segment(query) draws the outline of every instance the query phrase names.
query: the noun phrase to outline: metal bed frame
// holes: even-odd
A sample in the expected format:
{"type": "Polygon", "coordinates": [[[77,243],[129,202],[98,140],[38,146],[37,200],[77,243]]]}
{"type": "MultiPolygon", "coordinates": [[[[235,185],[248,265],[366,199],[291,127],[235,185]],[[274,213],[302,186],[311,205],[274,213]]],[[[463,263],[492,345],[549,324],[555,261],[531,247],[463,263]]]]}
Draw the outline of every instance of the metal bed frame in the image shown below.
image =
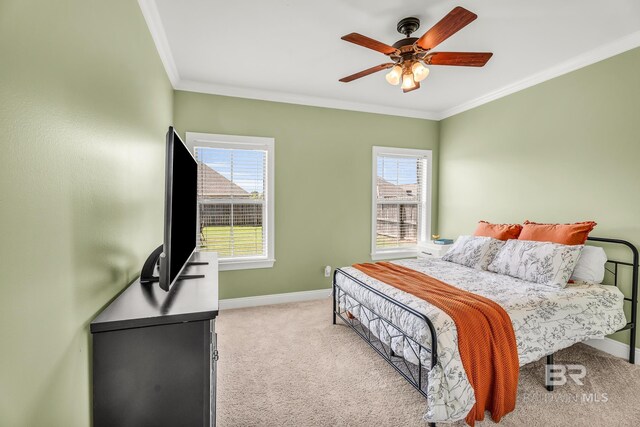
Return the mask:
{"type": "MultiPolygon", "coordinates": [[[[338,267],[334,272],[333,279],[333,324],[335,325],[338,317],[349,326],[420,393],[426,398],[427,376],[428,370],[437,364],[437,335],[434,325],[427,316],[401,303],[357,279],[338,267]],[[421,345],[388,319],[362,304],[351,294],[340,287],[336,279],[339,274],[345,276],[365,289],[423,321],[429,328],[431,335],[431,347],[427,348],[421,345]],[[409,346],[402,346],[413,350],[419,364],[408,363],[402,356],[395,354],[392,348],[378,338],[357,319],[350,314],[353,309],[365,307],[366,311],[360,310],[361,315],[367,318],[368,322],[378,321],[380,328],[384,328],[391,344],[391,339],[402,339],[403,344],[409,342],[409,346]],[[340,306],[339,300],[346,295],[354,302],[347,307],[340,306]],[[424,366],[421,356],[425,352],[430,355],[430,367],[424,366]]],[[[636,325],[637,321],[639,254],[637,247],[625,240],[607,238],[589,237],[589,241],[626,246],[632,253],[633,263],[611,260],[606,262],[611,265],[606,270],[613,275],[613,285],[618,287],[619,266],[632,267],[631,297],[624,296],[624,300],[631,303],[631,320],[617,332],[630,330],[630,342],[629,363],[635,364],[636,325]]],[[[546,361],[546,365],[554,365],[553,354],[548,354],[546,361]]],[[[547,391],[553,391],[553,385],[546,385],[547,391]]],[[[428,423],[433,427],[436,423],[428,423]]]]}

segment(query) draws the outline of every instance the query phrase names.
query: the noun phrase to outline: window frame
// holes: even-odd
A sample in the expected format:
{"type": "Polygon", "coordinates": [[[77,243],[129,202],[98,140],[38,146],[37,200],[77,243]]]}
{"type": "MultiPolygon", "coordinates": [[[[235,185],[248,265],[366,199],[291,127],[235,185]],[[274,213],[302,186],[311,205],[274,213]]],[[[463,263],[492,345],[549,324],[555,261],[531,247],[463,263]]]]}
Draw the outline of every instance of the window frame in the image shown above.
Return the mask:
{"type": "MultiPolygon", "coordinates": [[[[378,146],[372,146],[372,197],[371,204],[372,208],[371,221],[371,260],[396,259],[410,257],[416,257],[418,252],[418,244],[422,241],[427,241],[431,233],[432,186],[432,150],[402,148],[378,146]],[[417,239],[416,245],[399,248],[385,249],[380,249],[376,247],[377,237],[377,198],[378,156],[386,156],[391,157],[420,157],[424,159],[426,163],[426,171],[423,176],[424,183],[421,193],[421,202],[414,202],[421,208],[418,222],[417,239]]],[[[391,204],[414,204],[411,202],[405,202],[399,201],[391,204]]]]}
{"type": "Polygon", "coordinates": [[[222,271],[267,268],[272,268],[275,262],[275,193],[275,139],[270,137],[262,137],[186,132],[186,140],[187,146],[195,156],[195,147],[258,150],[266,150],[267,156],[265,178],[267,182],[265,187],[267,194],[265,200],[266,208],[263,212],[263,226],[265,226],[264,234],[266,241],[266,254],[262,256],[242,257],[223,259],[218,258],[219,270],[222,271]]]}

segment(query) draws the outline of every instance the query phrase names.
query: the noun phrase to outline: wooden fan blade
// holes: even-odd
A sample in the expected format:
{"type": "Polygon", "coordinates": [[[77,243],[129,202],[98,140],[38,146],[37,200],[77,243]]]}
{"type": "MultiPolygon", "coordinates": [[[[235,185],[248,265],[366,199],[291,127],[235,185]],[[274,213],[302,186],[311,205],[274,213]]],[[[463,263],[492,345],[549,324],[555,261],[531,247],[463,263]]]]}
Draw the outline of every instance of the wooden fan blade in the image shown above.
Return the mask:
{"type": "Polygon", "coordinates": [[[403,93],[407,93],[418,89],[420,88],[420,84],[419,82],[415,82],[415,86],[413,88],[407,89],[403,89],[403,93]]]}
{"type": "Polygon", "coordinates": [[[351,75],[343,78],[338,81],[342,82],[349,82],[374,73],[379,71],[393,67],[396,63],[387,63],[379,65],[370,68],[351,75]]]}
{"type": "Polygon", "coordinates": [[[485,65],[493,55],[493,53],[487,52],[483,53],[461,52],[437,52],[428,54],[425,58],[425,63],[433,65],[463,66],[480,67],[485,65]]]}
{"type": "Polygon", "coordinates": [[[395,53],[399,53],[398,49],[378,41],[357,33],[351,33],[340,38],[341,39],[376,51],[380,52],[386,55],[390,55],[395,53]]]}
{"type": "Polygon", "coordinates": [[[417,40],[416,44],[423,49],[428,50],[432,49],[457,32],[466,26],[477,18],[477,15],[459,6],[458,6],[436,24],[421,37],[417,40]]]}

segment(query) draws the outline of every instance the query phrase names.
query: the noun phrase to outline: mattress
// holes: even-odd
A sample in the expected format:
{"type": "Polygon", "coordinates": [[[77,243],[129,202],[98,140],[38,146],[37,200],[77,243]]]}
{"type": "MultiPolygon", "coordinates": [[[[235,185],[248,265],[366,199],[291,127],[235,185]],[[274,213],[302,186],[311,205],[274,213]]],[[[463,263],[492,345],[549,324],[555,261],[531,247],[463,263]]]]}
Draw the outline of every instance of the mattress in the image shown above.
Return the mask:
{"type": "MultiPolygon", "coordinates": [[[[566,289],[557,289],[486,271],[474,269],[435,258],[400,260],[395,263],[421,272],[456,287],[487,297],[502,306],[511,318],[516,338],[520,366],[537,360],[549,354],[585,340],[604,337],[623,327],[626,323],[623,307],[624,296],[616,287],[582,282],[567,285],[566,289]]],[[[430,368],[431,332],[424,321],[376,295],[344,275],[336,274],[336,284],[348,294],[339,294],[339,305],[350,312],[383,343],[410,362],[417,365],[419,356],[423,366],[429,368],[427,390],[428,407],[424,417],[427,422],[453,422],[464,418],[475,403],[473,390],[469,382],[458,351],[456,325],[447,314],[425,301],[370,277],[352,267],[344,267],[343,271],[379,291],[427,316],[435,327],[438,337],[438,364],[430,368]],[[405,340],[384,322],[377,319],[366,307],[381,315],[416,342],[405,340]],[[424,347],[420,352],[417,343],[424,347]]]]}

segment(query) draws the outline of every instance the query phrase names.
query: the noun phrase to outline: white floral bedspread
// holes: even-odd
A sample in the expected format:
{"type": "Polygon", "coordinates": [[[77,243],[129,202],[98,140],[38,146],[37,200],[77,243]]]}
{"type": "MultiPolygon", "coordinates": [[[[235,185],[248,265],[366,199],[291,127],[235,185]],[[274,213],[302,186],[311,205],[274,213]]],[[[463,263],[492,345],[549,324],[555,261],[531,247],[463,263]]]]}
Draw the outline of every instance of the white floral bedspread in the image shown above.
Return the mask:
{"type": "MultiPolygon", "coordinates": [[[[585,283],[568,284],[565,289],[558,289],[437,259],[408,259],[394,262],[400,265],[419,271],[454,286],[486,297],[500,304],[510,316],[516,336],[520,366],[537,360],[551,353],[588,339],[603,337],[614,332],[626,324],[623,308],[623,295],[616,287],[585,283]]],[[[447,314],[423,300],[370,277],[352,267],[346,267],[342,270],[396,300],[428,316],[436,329],[438,337],[438,363],[428,374],[427,400],[429,405],[423,419],[430,422],[453,422],[464,418],[475,403],[474,393],[463,367],[458,349],[456,325],[447,314]]],[[[343,275],[337,274],[337,284],[362,304],[389,320],[426,349],[430,349],[431,335],[425,322],[372,293],[343,275]]],[[[417,364],[417,347],[398,337],[389,337],[388,328],[382,327],[379,321],[367,321],[372,317],[366,308],[360,309],[351,298],[343,296],[338,303],[351,312],[383,342],[408,361],[417,364]]],[[[419,357],[426,368],[430,366],[430,351],[422,350],[419,357]]]]}

